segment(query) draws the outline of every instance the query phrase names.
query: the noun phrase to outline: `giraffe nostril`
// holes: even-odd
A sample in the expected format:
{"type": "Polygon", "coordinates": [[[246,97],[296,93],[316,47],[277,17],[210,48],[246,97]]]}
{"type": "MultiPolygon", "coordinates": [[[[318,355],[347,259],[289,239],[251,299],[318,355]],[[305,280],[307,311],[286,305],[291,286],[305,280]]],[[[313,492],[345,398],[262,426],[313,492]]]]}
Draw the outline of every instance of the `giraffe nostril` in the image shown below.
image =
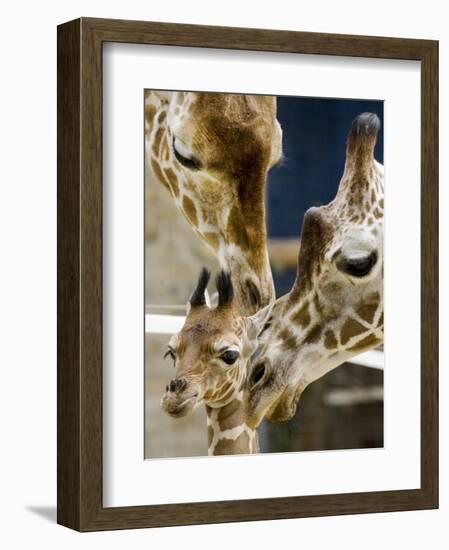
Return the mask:
{"type": "Polygon", "coordinates": [[[187,385],[187,382],[185,378],[176,378],[172,380],[171,380],[168,386],[167,387],[167,391],[174,392],[179,392],[183,390],[187,385]]]}
{"type": "Polygon", "coordinates": [[[260,292],[258,288],[254,282],[250,280],[246,280],[246,285],[248,293],[249,298],[251,303],[255,308],[259,308],[261,304],[261,296],[260,292]]]}
{"type": "Polygon", "coordinates": [[[264,377],[266,372],[266,368],[264,363],[259,363],[261,364],[256,365],[252,371],[250,377],[249,382],[250,380],[250,387],[252,388],[258,384],[264,377]]]}
{"type": "Polygon", "coordinates": [[[181,391],[186,388],[187,382],[185,379],[186,378],[176,379],[176,391],[180,392],[181,391]]]}

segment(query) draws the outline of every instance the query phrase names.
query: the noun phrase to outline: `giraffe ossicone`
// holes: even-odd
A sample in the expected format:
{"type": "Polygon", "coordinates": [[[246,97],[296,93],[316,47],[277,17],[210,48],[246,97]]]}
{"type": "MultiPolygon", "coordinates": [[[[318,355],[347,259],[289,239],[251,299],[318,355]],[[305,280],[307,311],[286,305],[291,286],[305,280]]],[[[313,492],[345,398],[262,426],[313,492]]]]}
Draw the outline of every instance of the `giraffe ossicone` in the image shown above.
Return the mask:
{"type": "Polygon", "coordinates": [[[258,452],[258,443],[257,432],[246,423],[246,415],[244,394],[246,386],[247,370],[250,358],[257,348],[258,335],[262,329],[270,313],[271,306],[267,306],[252,317],[243,317],[239,303],[235,298],[233,284],[229,273],[222,271],[217,275],[216,283],[218,294],[218,305],[212,309],[207,305],[205,293],[211,273],[203,269],[189,301],[187,315],[183,328],[169,340],[166,355],[174,361],[175,376],[168,384],[161,400],[161,408],[173,417],[181,417],[186,415],[197,405],[204,404],[207,416],[208,455],[239,454],[250,454],[258,452]]]}
{"type": "Polygon", "coordinates": [[[264,201],[267,172],[282,156],[282,130],[276,118],[276,97],[198,92],[165,92],[147,91],[145,97],[145,136],[147,165],[161,183],[167,187],[175,202],[197,234],[201,236],[218,257],[221,267],[230,272],[238,301],[245,314],[254,313],[274,300],[274,290],[268,256],[264,201]]]}
{"type": "Polygon", "coordinates": [[[287,420],[294,415],[297,403],[305,387],[352,357],[377,346],[383,342],[383,234],[384,178],[383,166],[374,159],[374,152],[380,121],[374,113],[363,113],[354,120],[348,137],[344,172],[335,198],[329,205],[309,209],[305,214],[302,227],[296,280],[291,290],[282,300],[282,305],[277,308],[248,378],[248,390],[245,394],[248,424],[254,428],[266,417],[271,420],[287,420]]]}

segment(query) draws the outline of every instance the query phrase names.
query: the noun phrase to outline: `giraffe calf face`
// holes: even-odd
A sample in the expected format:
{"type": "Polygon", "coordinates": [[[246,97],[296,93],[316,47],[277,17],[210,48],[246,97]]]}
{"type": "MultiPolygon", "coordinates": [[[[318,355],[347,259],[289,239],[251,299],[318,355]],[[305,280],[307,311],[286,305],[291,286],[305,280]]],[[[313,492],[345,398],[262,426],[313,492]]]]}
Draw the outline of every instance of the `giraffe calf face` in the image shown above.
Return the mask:
{"type": "MultiPolygon", "coordinates": [[[[161,406],[169,415],[176,417],[185,416],[197,403],[203,403],[211,407],[220,407],[228,403],[241,393],[245,385],[248,363],[257,346],[257,337],[261,315],[256,318],[247,318],[241,315],[239,306],[234,300],[232,280],[228,273],[222,272],[217,276],[217,287],[219,298],[218,306],[210,309],[205,300],[205,291],[209,278],[208,272],[203,270],[189,303],[189,309],[183,329],[171,338],[165,355],[173,361],[175,370],[174,377],[168,384],[161,400],[161,406]]],[[[264,318],[269,314],[266,309],[263,314],[264,318]]]]}
{"type": "Polygon", "coordinates": [[[245,377],[246,363],[250,350],[246,347],[245,328],[242,318],[235,319],[231,308],[210,309],[206,305],[192,308],[181,331],[171,339],[167,351],[174,364],[175,370],[175,377],[168,385],[162,400],[162,408],[173,416],[183,416],[189,412],[195,404],[202,402],[210,406],[218,406],[232,399],[240,390],[245,377]]]}

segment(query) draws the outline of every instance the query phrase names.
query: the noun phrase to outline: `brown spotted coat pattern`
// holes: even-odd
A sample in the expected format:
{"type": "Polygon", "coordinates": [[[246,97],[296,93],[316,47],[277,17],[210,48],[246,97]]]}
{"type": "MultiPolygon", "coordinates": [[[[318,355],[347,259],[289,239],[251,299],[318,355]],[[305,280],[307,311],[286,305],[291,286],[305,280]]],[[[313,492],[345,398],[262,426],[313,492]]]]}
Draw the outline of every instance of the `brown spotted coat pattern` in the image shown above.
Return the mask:
{"type": "Polygon", "coordinates": [[[295,413],[297,400],[306,386],[355,355],[375,347],[383,342],[383,230],[384,184],[383,166],[374,159],[374,150],[379,124],[376,115],[365,113],[355,119],[348,137],[345,168],[335,199],[328,205],[310,209],[305,215],[302,229],[296,281],[277,312],[253,368],[253,372],[263,369],[265,375],[249,390],[247,405],[251,424],[256,427],[265,416],[273,420],[286,420],[295,413]]]}

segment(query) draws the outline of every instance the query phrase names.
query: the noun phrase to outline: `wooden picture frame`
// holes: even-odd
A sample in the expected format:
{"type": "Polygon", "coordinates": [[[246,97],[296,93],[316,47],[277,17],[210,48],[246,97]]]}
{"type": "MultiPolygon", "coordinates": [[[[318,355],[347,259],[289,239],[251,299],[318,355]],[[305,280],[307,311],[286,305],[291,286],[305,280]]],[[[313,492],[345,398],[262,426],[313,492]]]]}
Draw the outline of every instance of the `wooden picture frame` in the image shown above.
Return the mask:
{"type": "Polygon", "coordinates": [[[276,519],[437,508],[438,504],[438,138],[438,45],[436,41],[311,33],[82,18],[58,26],[58,473],[58,523],[82,531],[276,519]],[[105,508],[102,502],[102,46],[104,42],[115,42],[310,54],[412,60],[421,61],[421,423],[421,488],[417,489],[228,501],[105,508]]]}

